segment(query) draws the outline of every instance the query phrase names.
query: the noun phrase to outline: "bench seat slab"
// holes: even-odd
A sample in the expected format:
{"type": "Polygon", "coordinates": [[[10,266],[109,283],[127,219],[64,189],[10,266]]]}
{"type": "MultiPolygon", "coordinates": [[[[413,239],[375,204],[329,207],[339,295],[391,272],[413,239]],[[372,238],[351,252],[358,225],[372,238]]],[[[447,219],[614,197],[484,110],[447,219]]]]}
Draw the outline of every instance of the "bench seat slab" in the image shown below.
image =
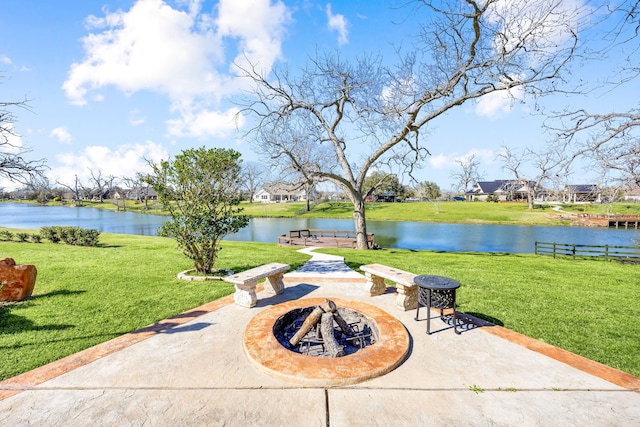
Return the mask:
{"type": "Polygon", "coordinates": [[[417,292],[417,285],[413,282],[413,278],[417,275],[404,271],[379,264],[362,265],[360,269],[365,272],[366,281],[365,290],[370,296],[374,296],[384,294],[387,289],[383,279],[388,279],[396,284],[397,293],[396,306],[404,311],[415,309],[418,305],[417,292]]]}
{"type": "Polygon", "coordinates": [[[265,279],[265,292],[273,294],[279,294],[284,291],[283,274],[290,268],[289,264],[271,263],[236,274],[225,277],[224,280],[234,284],[235,289],[234,298],[235,303],[241,306],[249,308],[254,307],[257,302],[256,288],[258,280],[265,279]]]}

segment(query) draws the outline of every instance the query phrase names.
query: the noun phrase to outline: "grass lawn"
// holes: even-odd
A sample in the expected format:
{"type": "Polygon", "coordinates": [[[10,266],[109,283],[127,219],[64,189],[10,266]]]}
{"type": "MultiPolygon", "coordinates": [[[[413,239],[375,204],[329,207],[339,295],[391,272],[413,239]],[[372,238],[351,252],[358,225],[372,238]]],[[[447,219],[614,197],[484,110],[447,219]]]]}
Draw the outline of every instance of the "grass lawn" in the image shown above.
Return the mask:
{"type": "MultiPolygon", "coordinates": [[[[0,258],[11,257],[18,263],[35,264],[38,270],[34,295],[26,301],[0,305],[0,381],[129,332],[227,295],[233,292],[233,285],[218,281],[197,282],[176,280],[176,273],[193,267],[191,263],[176,247],[175,241],[166,238],[108,234],[101,234],[98,247],[78,247],[61,244],[39,243],[0,242],[0,258]]],[[[241,271],[275,260],[290,264],[294,268],[301,266],[309,258],[291,249],[262,244],[223,242],[221,254],[216,267],[241,271]]]]}
{"type": "MultiPolygon", "coordinates": [[[[157,237],[103,234],[98,247],[75,247],[62,244],[40,243],[0,242],[0,258],[11,256],[19,263],[33,263],[39,270],[33,298],[0,308],[0,380],[13,376],[231,293],[234,287],[223,282],[186,282],[175,279],[176,272],[191,268],[191,263],[176,249],[174,240],[157,237]]],[[[381,263],[419,274],[433,274],[453,277],[463,283],[458,295],[459,310],[494,322],[510,329],[635,375],[640,377],[640,323],[636,321],[640,315],[640,266],[593,260],[570,260],[530,255],[483,253],[454,253],[389,249],[374,251],[357,251],[345,249],[323,249],[323,251],[344,256],[348,264],[356,270],[362,264],[381,263]]],[[[295,270],[309,258],[292,249],[269,243],[223,242],[221,255],[215,267],[240,271],[270,262],[289,263],[295,270]]]]}

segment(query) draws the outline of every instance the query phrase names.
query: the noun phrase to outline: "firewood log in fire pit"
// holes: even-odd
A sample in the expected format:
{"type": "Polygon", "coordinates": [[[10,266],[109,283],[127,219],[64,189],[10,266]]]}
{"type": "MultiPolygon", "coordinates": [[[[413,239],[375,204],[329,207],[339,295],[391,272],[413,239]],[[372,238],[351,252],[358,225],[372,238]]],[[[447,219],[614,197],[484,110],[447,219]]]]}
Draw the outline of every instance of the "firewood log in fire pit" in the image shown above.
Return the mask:
{"type": "Polygon", "coordinates": [[[333,314],[334,319],[338,325],[339,327],[346,336],[351,337],[355,335],[354,331],[352,329],[349,325],[339,313],[340,312],[336,311],[333,314]]]}
{"type": "Polygon", "coordinates": [[[299,343],[304,337],[321,319],[323,313],[331,313],[335,312],[337,308],[334,302],[328,299],[326,299],[324,303],[318,306],[309,314],[298,331],[289,341],[290,345],[294,347],[299,344],[299,343]]]}
{"type": "Polygon", "coordinates": [[[325,351],[326,356],[335,358],[336,357],[341,357],[345,354],[343,346],[339,345],[335,338],[334,333],[334,328],[333,324],[334,320],[334,313],[328,313],[324,312],[321,317],[321,324],[320,329],[324,345],[325,351]]]}

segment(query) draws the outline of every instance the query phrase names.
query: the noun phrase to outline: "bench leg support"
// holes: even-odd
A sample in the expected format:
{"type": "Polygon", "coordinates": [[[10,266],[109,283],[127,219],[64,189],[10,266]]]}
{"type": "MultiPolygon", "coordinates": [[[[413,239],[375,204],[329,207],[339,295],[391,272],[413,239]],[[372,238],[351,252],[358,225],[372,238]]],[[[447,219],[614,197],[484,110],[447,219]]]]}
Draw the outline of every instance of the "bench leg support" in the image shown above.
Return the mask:
{"type": "Polygon", "coordinates": [[[373,275],[371,273],[365,272],[366,282],[365,289],[366,293],[370,296],[375,296],[384,294],[386,290],[386,286],[382,277],[373,275]]]}
{"type": "MultiPolygon", "coordinates": [[[[279,294],[283,293],[284,289],[284,285],[283,278],[284,273],[280,273],[270,276],[265,279],[264,288],[265,292],[272,294],[279,294]]],[[[306,247],[306,242],[305,245],[306,247]]]]}
{"type": "Polygon", "coordinates": [[[408,287],[398,283],[396,286],[397,290],[397,294],[396,303],[397,307],[404,311],[407,311],[415,309],[418,307],[417,286],[408,287]]]}
{"type": "Polygon", "coordinates": [[[251,282],[244,285],[235,284],[234,302],[238,305],[248,308],[252,308],[256,305],[257,301],[256,291],[257,281],[251,282]]]}

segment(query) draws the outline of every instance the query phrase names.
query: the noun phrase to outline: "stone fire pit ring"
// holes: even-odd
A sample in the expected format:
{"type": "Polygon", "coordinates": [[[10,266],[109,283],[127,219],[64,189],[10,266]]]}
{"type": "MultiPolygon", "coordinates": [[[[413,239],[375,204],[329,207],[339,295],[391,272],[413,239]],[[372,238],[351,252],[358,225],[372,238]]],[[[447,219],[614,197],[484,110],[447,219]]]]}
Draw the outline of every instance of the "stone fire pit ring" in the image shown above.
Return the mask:
{"type": "Polygon", "coordinates": [[[379,337],[376,343],[353,354],[337,358],[314,357],[293,352],[280,345],[273,332],[273,327],[277,319],[292,310],[321,305],[325,298],[309,298],[285,302],[264,310],[253,318],[246,327],[243,339],[243,343],[246,354],[253,365],[271,375],[281,379],[313,387],[341,386],[355,384],[387,374],[401,364],[407,357],[410,347],[409,333],[401,322],[381,309],[362,302],[331,298],[337,306],[351,309],[375,320],[379,331],[379,337]]]}

